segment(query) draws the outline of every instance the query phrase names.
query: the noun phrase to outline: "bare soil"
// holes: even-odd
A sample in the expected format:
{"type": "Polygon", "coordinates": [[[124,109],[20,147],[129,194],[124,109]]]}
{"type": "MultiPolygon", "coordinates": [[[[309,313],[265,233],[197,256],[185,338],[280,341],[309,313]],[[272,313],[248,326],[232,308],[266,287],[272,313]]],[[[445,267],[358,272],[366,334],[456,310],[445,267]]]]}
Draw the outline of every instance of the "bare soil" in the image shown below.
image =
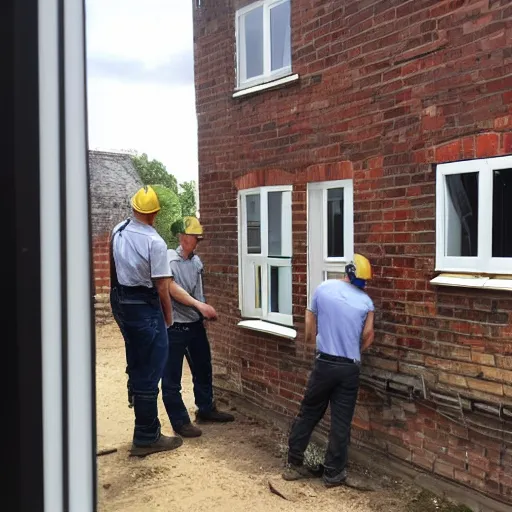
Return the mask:
{"type": "MultiPolygon", "coordinates": [[[[174,512],[216,511],[251,512],[287,511],[300,512],[319,510],[323,512],[434,512],[464,510],[450,506],[434,496],[386,475],[377,474],[365,468],[352,465],[350,470],[371,479],[380,487],[377,491],[363,492],[343,487],[327,489],[318,481],[285,482],[281,479],[286,443],[286,433],[234,411],[236,422],[223,425],[201,425],[203,437],[188,440],[177,450],[140,459],[127,456],[133,432],[133,411],[127,407],[124,343],[116,325],[105,325],[97,328],[97,416],[98,450],[117,448],[115,453],[98,457],[98,488],[99,510],[103,512],[140,512],[164,510],[174,512]],[[281,496],[270,490],[269,481],[275,489],[281,496]]],[[[190,373],[185,363],[183,383],[184,398],[193,419],[194,403],[190,373]]],[[[161,400],[159,406],[163,433],[170,435],[172,431],[161,400]]]]}

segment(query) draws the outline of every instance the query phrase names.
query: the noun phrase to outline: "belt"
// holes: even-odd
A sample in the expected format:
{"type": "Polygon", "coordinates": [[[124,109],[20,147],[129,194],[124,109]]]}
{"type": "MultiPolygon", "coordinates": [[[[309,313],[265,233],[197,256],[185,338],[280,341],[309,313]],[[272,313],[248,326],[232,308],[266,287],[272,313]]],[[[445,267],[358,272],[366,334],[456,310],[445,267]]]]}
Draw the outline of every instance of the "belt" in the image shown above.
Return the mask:
{"type": "Polygon", "coordinates": [[[353,359],[341,356],[336,356],[328,354],[318,351],[317,354],[317,359],[334,362],[339,363],[345,363],[360,364],[360,361],[353,359]]]}

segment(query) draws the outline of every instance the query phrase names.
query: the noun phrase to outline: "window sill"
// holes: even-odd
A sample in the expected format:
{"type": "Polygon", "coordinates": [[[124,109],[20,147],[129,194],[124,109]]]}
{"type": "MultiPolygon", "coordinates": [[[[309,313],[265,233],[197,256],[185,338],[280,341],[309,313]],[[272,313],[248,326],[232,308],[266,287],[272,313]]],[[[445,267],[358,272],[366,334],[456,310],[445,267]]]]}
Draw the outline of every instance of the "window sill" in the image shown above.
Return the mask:
{"type": "Polygon", "coordinates": [[[440,286],[460,287],[479,288],[497,290],[512,291],[512,279],[472,275],[454,274],[440,274],[429,282],[433,285],[440,286]]]}
{"type": "Polygon", "coordinates": [[[268,82],[238,90],[234,91],[233,98],[237,98],[246,96],[258,93],[264,91],[284,86],[299,81],[299,74],[293,74],[268,82]]]}
{"type": "Polygon", "coordinates": [[[290,339],[295,339],[297,334],[296,330],[292,328],[267,322],[260,320],[243,320],[238,323],[239,327],[247,329],[274,335],[285,338],[290,339]]]}

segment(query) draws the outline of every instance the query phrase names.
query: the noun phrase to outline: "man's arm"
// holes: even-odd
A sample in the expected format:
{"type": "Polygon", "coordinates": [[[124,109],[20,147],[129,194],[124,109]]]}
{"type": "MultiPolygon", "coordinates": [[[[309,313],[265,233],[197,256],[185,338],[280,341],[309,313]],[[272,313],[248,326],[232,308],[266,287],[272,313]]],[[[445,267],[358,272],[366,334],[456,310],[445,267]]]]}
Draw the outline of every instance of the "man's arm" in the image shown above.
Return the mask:
{"type": "Polygon", "coordinates": [[[361,351],[365,351],[366,349],[370,347],[374,340],[374,312],[372,311],[368,313],[365,323],[362,335],[362,342],[361,351]]]}
{"type": "Polygon", "coordinates": [[[175,300],[186,306],[192,307],[196,309],[206,318],[211,319],[215,319],[217,315],[213,307],[198,300],[193,297],[185,290],[174,281],[174,279],[170,279],[168,286],[168,294],[175,300]]]}
{"type": "Polygon", "coordinates": [[[162,278],[160,279],[156,279],[154,280],[157,291],[160,298],[162,308],[166,325],[167,327],[171,326],[172,322],[172,306],[168,290],[169,288],[169,284],[170,278],[162,278]]]}
{"type": "Polygon", "coordinates": [[[317,319],[314,313],[307,308],[305,316],[305,340],[307,344],[314,344],[316,340],[317,330],[317,319]]]}

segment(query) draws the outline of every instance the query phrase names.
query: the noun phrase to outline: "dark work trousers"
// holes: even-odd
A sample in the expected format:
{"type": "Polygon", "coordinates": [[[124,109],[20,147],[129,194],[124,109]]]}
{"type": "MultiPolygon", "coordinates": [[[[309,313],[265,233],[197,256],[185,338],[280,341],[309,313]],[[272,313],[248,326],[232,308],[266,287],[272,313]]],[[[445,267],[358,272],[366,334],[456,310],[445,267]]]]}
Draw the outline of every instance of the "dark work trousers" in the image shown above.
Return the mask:
{"type": "Polygon", "coordinates": [[[126,358],[130,392],[132,396],[135,415],[135,425],[133,439],[134,444],[141,446],[150,444],[160,439],[160,422],[158,418],[157,398],[159,391],[158,385],[161,378],[168,354],[168,341],[165,322],[159,298],[156,290],[143,287],[128,287],[116,284],[111,292],[111,303],[113,315],[120,329],[125,341],[126,358]]]}
{"type": "Polygon", "coordinates": [[[297,465],[303,465],[304,454],[315,426],[322,419],[329,404],[331,408],[331,424],[328,445],[324,465],[325,475],[330,478],[343,477],[348,457],[348,447],[350,436],[350,430],[358,393],[360,368],[359,364],[347,359],[318,354],[306,390],[299,412],[292,426],[289,441],[289,449],[288,462],[297,465]]]}
{"type": "Polygon", "coordinates": [[[200,412],[205,413],[210,412],[213,408],[212,368],[210,347],[203,321],[188,323],[175,323],[168,329],[169,349],[169,355],[162,379],[162,397],[170,422],[175,430],[190,422],[190,418],[181,396],[181,385],[183,362],[185,356],[192,374],[195,403],[200,412]]]}

